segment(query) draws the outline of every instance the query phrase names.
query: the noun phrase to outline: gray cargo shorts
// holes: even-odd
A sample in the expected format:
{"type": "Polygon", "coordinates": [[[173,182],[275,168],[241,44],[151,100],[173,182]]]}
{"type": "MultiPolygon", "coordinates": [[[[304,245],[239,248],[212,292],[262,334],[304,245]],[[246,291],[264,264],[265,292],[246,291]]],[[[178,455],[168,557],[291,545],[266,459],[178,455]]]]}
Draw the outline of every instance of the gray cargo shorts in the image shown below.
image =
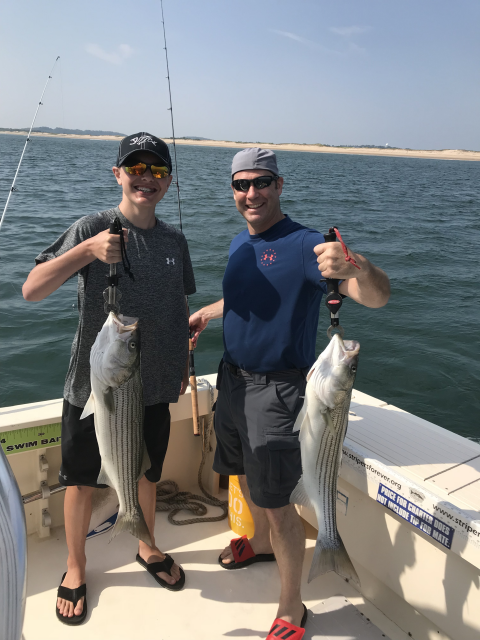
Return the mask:
{"type": "Polygon", "coordinates": [[[303,404],[306,384],[305,375],[307,371],[291,370],[259,374],[246,372],[224,362],[219,372],[221,379],[215,414],[215,428],[217,443],[213,466],[214,471],[223,475],[245,475],[252,500],[260,508],[279,508],[288,505],[290,496],[302,473],[298,433],[292,433],[296,418],[303,404]]]}

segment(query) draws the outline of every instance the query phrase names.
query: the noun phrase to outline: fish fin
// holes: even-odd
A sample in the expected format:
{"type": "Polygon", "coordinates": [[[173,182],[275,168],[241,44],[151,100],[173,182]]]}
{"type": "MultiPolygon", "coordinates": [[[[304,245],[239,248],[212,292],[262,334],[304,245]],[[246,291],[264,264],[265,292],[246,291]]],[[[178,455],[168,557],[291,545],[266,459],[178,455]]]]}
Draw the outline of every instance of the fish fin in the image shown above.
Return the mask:
{"type": "Polygon", "coordinates": [[[103,392],[104,399],[105,405],[107,409],[110,413],[115,413],[115,404],[114,402],[113,391],[111,387],[107,387],[103,392]]]}
{"type": "Polygon", "coordinates": [[[84,419],[90,415],[94,414],[95,408],[95,401],[93,393],[93,391],[90,395],[88,400],[86,404],[80,417],[80,419],[84,419]]]}
{"type": "Polygon", "coordinates": [[[102,462],[98,478],[97,479],[97,484],[102,484],[107,485],[111,487],[113,487],[113,485],[108,475],[102,462]]]}
{"type": "Polygon", "coordinates": [[[326,545],[323,545],[321,539],[317,540],[308,578],[308,584],[317,577],[331,571],[335,572],[339,575],[360,588],[360,580],[343,543],[339,536],[339,545],[335,548],[330,548],[326,545]]]}
{"type": "Polygon", "coordinates": [[[336,433],[334,425],[331,416],[330,412],[327,408],[327,410],[325,413],[326,422],[332,436],[336,437],[336,433]]]}
{"type": "Polygon", "coordinates": [[[293,491],[290,497],[290,503],[304,506],[307,508],[313,509],[313,506],[306,492],[303,479],[303,475],[299,481],[297,485],[293,491]]]}
{"type": "Polygon", "coordinates": [[[308,436],[309,433],[311,433],[311,423],[310,418],[308,413],[307,413],[303,421],[299,434],[299,441],[302,443],[304,439],[308,436]]]}
{"type": "Polygon", "coordinates": [[[152,540],[140,506],[137,509],[132,515],[119,514],[111,534],[109,542],[121,532],[126,531],[149,546],[152,546],[152,540]]]}
{"type": "Polygon", "coordinates": [[[139,475],[137,479],[138,482],[143,476],[147,470],[151,468],[151,463],[149,455],[146,446],[144,445],[143,459],[139,475]]]}
{"type": "Polygon", "coordinates": [[[308,405],[306,395],[304,401],[304,402],[302,407],[296,419],[294,426],[292,430],[293,433],[299,431],[300,431],[301,428],[304,421],[307,416],[308,412],[308,405]]]}

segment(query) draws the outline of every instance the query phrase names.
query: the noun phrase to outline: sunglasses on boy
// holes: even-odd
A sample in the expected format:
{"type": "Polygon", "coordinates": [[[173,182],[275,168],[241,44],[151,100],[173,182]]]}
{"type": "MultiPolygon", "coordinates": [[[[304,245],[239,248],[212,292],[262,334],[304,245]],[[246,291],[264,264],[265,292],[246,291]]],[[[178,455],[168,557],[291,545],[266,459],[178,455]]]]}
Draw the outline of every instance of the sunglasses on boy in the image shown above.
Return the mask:
{"type": "Polygon", "coordinates": [[[273,181],[277,181],[279,176],[260,176],[252,180],[242,179],[233,180],[231,184],[236,191],[248,192],[252,183],[255,188],[260,190],[269,187],[273,181]]]}
{"type": "Polygon", "coordinates": [[[154,178],[163,178],[167,177],[170,173],[170,169],[166,166],[161,166],[139,162],[138,162],[130,166],[126,165],[122,165],[125,170],[129,175],[136,176],[140,176],[144,174],[147,169],[150,169],[152,174],[154,178]]]}

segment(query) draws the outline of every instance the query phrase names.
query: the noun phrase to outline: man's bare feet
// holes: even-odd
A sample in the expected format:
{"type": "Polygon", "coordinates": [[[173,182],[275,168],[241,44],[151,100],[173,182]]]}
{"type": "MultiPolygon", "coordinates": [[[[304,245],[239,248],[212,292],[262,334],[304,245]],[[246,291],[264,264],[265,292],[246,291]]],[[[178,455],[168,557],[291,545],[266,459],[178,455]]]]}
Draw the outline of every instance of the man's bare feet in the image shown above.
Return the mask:
{"type": "MultiPolygon", "coordinates": [[[[81,570],[80,568],[70,568],[68,571],[61,585],[70,589],[76,589],[85,583],[85,569],[81,570]]],[[[82,597],[78,602],[75,608],[73,603],[61,598],[57,598],[57,606],[59,613],[65,617],[73,617],[74,615],[78,616],[82,613],[84,598],[82,597]]]]}
{"type": "MultiPolygon", "coordinates": [[[[153,548],[149,547],[143,543],[140,543],[139,548],[139,554],[142,559],[149,564],[157,562],[164,562],[166,555],[156,547],[153,548]]],[[[177,564],[173,564],[170,575],[164,572],[158,572],[156,575],[170,585],[174,585],[181,577],[180,570],[177,564]]]]}
{"type": "MultiPolygon", "coordinates": [[[[271,541],[255,540],[255,536],[248,540],[251,547],[255,554],[255,555],[264,554],[273,554],[273,549],[270,542],[271,541]]],[[[220,555],[223,564],[227,565],[234,561],[234,557],[230,543],[222,552],[220,555]]]]}

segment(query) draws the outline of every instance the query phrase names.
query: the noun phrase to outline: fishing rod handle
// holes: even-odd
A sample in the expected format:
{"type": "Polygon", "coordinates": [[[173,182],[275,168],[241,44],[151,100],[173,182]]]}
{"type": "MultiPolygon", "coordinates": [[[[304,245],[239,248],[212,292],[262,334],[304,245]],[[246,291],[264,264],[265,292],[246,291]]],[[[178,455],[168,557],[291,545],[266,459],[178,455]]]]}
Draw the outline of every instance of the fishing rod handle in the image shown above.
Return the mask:
{"type": "MultiPolygon", "coordinates": [[[[118,217],[116,217],[113,222],[110,223],[109,228],[109,233],[115,235],[119,235],[123,233],[122,225],[118,217]]],[[[110,277],[115,276],[116,274],[116,263],[112,263],[110,266],[110,277]]],[[[116,281],[110,282],[110,285],[118,286],[118,280],[120,276],[117,276],[116,281]]]]}
{"type": "MultiPolygon", "coordinates": [[[[329,294],[332,290],[333,291],[338,294],[338,280],[336,279],[327,278],[327,289],[329,294]]],[[[327,234],[324,234],[325,243],[336,242],[337,240],[334,227],[332,227],[327,234]]]]}
{"type": "MultiPolygon", "coordinates": [[[[120,276],[116,276],[116,263],[112,263],[110,266],[110,271],[109,284],[110,288],[113,286],[118,286],[118,280],[120,276]],[[117,277],[112,280],[115,276],[117,277]]],[[[122,232],[122,227],[120,222],[118,218],[115,218],[113,222],[110,223],[109,228],[109,233],[115,235],[120,235],[122,232]]],[[[108,302],[112,303],[112,299],[108,302]]]]}
{"type": "MultiPolygon", "coordinates": [[[[109,274],[107,275],[108,287],[104,294],[106,298],[104,311],[108,314],[112,309],[115,313],[119,313],[120,309],[119,302],[121,295],[118,290],[119,278],[121,277],[117,272],[117,263],[111,263],[109,267],[109,274]]],[[[110,223],[109,228],[109,233],[115,235],[119,235],[123,232],[120,220],[116,217],[113,222],[110,223]]]]}
{"type": "Polygon", "coordinates": [[[112,234],[120,235],[122,232],[122,226],[120,221],[118,217],[116,217],[113,222],[110,223],[109,228],[109,233],[112,234]]]}
{"type": "Polygon", "coordinates": [[[194,436],[200,436],[200,434],[198,400],[197,383],[194,361],[194,345],[191,337],[189,340],[189,373],[190,375],[189,380],[191,389],[192,409],[193,428],[194,436]]]}

